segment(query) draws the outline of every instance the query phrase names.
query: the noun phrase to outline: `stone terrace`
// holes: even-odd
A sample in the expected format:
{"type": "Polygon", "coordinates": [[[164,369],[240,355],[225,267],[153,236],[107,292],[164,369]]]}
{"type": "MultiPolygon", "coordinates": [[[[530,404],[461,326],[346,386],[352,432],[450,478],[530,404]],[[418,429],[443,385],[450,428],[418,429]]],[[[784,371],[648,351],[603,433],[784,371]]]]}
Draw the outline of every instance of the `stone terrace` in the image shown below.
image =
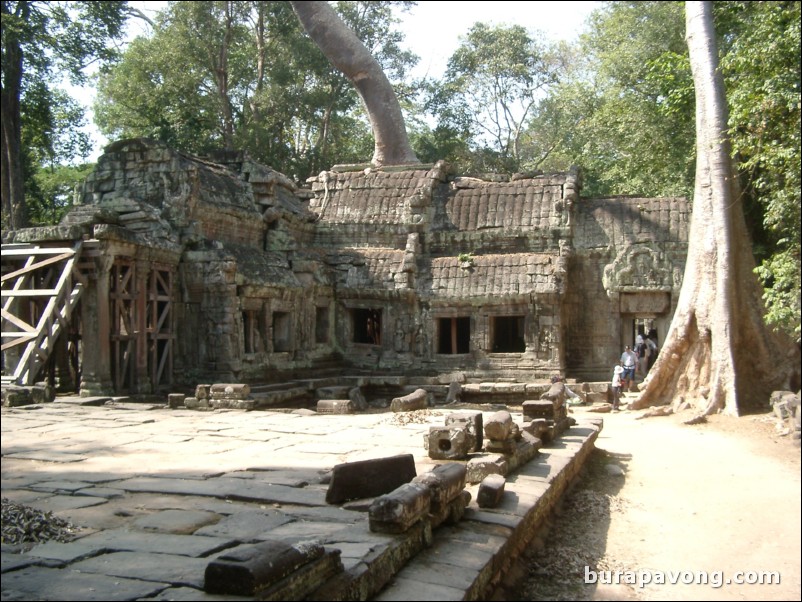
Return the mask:
{"type": "Polygon", "coordinates": [[[69,543],[47,542],[25,550],[2,546],[3,600],[238,600],[244,597],[203,593],[205,569],[210,562],[247,544],[270,540],[294,544],[316,539],[329,553],[338,550],[345,570],[306,599],[337,600],[443,600],[484,599],[503,576],[511,561],[531,539],[592,450],[602,422],[579,423],[540,451],[539,455],[507,478],[505,495],[496,509],[477,506],[477,486],[467,487],[473,497],[461,522],[428,531],[424,522],[398,536],[370,532],[367,514],[370,499],[332,505],[325,503],[328,471],[341,463],[412,453],[418,475],[435,466],[423,448],[424,434],[459,406],[437,407],[410,413],[371,413],[340,415],[270,411],[233,411],[195,412],[88,398],[61,398],[55,403],[18,409],[2,408],[2,495],[15,502],[50,511],[82,527],[78,539],[69,543]]]}

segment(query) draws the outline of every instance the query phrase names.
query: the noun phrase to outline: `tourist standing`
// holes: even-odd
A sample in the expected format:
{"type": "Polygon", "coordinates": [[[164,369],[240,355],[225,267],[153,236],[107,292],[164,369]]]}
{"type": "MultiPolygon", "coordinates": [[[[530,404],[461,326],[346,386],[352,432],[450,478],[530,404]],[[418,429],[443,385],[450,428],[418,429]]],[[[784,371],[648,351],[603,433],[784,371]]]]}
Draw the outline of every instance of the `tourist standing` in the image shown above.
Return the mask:
{"type": "Polygon", "coordinates": [[[620,363],[623,368],[622,383],[625,392],[631,390],[631,387],[635,380],[635,372],[638,361],[638,357],[628,344],[620,358],[620,363]]]}
{"type": "Polygon", "coordinates": [[[619,411],[621,387],[622,382],[621,377],[623,373],[623,368],[619,365],[615,365],[611,383],[613,398],[613,411],[619,411]]]}

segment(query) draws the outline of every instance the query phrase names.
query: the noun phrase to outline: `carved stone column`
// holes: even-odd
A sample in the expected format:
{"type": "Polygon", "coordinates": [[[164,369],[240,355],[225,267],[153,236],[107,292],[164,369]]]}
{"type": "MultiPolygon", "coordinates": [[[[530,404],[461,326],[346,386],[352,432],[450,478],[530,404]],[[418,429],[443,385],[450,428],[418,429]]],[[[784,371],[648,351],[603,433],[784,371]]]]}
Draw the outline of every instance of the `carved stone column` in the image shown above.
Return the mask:
{"type": "Polygon", "coordinates": [[[111,372],[110,319],[110,275],[114,260],[114,256],[102,255],[95,259],[95,272],[89,275],[88,289],[83,296],[81,305],[83,334],[82,339],[82,370],[80,395],[84,397],[115,394],[111,372]]]}

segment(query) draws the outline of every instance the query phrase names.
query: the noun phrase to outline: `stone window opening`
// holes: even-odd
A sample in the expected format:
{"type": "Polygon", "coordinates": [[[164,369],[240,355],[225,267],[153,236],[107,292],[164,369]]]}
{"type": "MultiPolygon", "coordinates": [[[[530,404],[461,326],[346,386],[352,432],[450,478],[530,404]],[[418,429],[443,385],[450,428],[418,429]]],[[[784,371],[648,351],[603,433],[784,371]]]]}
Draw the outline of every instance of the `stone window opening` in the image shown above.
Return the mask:
{"type": "Polygon", "coordinates": [[[242,315],[244,342],[244,353],[249,354],[258,353],[260,346],[259,312],[255,310],[243,310],[242,315]]]}
{"type": "Polygon", "coordinates": [[[318,344],[325,344],[329,342],[330,338],[329,331],[330,329],[329,306],[323,307],[316,307],[315,320],[315,342],[318,344]]]}
{"type": "Polygon", "coordinates": [[[521,353],[525,351],[526,347],[524,335],[524,328],[525,316],[495,316],[491,318],[491,350],[495,353],[521,353]]]}
{"type": "Polygon", "coordinates": [[[382,319],[382,314],[381,310],[375,309],[368,309],[356,308],[352,310],[353,322],[353,342],[356,343],[372,345],[381,345],[382,319]]]}
{"type": "Polygon", "coordinates": [[[291,350],[291,315],[287,312],[276,311],[272,313],[273,352],[286,352],[291,350]]]}
{"type": "Polygon", "coordinates": [[[438,354],[468,354],[470,351],[470,317],[447,317],[438,319],[438,354]]]}

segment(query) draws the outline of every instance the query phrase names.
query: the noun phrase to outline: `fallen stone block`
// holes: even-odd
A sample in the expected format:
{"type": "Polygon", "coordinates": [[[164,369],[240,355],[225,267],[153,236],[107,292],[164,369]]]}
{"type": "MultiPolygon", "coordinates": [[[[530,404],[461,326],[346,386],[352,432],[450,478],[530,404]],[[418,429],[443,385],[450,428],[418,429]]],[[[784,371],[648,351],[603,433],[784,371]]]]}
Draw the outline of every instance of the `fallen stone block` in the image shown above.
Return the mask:
{"type": "Polygon", "coordinates": [[[523,432],[526,432],[539,439],[543,440],[543,434],[549,431],[549,425],[547,419],[535,419],[524,423],[522,428],[523,432]]]}
{"type": "Polygon", "coordinates": [[[177,409],[185,406],[186,395],[178,393],[172,393],[167,395],[168,401],[168,407],[171,409],[177,409]]]}
{"type": "Polygon", "coordinates": [[[489,417],[484,426],[484,436],[492,440],[503,441],[511,438],[514,424],[511,415],[507,410],[502,410],[495,413],[489,417]]]}
{"type": "Polygon", "coordinates": [[[522,410],[524,418],[529,420],[542,419],[553,420],[555,415],[555,406],[551,401],[545,400],[530,400],[522,402],[522,410]]]}
{"type": "Polygon", "coordinates": [[[376,498],[369,508],[369,531],[393,534],[399,534],[405,532],[417,522],[429,516],[432,495],[431,491],[427,486],[417,483],[407,483],[388,494],[376,498]]]}
{"type": "Polygon", "coordinates": [[[54,402],[56,395],[55,388],[46,382],[36,382],[30,389],[32,402],[37,404],[54,402]]]}
{"type": "Polygon", "coordinates": [[[454,403],[460,400],[462,391],[462,387],[461,383],[455,381],[449,382],[449,385],[445,403],[448,404],[454,403]]]}
{"type": "Polygon", "coordinates": [[[431,513],[438,512],[447,507],[450,502],[456,498],[465,487],[467,469],[464,464],[450,463],[437,466],[430,471],[417,476],[411,482],[426,485],[431,491],[431,513]]]}
{"type": "Polygon", "coordinates": [[[211,384],[209,396],[213,399],[222,399],[245,400],[250,397],[250,386],[246,384],[222,383],[220,384],[211,384]]]}
{"type": "Polygon", "coordinates": [[[484,478],[481,483],[477,495],[477,504],[482,508],[495,508],[500,503],[504,493],[506,480],[503,476],[496,474],[491,474],[484,478]]]}
{"type": "Polygon", "coordinates": [[[428,450],[429,457],[438,460],[451,460],[464,459],[476,448],[476,437],[466,429],[465,425],[453,425],[445,427],[431,426],[428,434],[424,435],[424,448],[428,450]]]}
{"type": "Polygon", "coordinates": [[[15,407],[34,403],[29,389],[12,385],[10,386],[4,386],[2,389],[2,405],[8,407],[15,407]]]}
{"type": "Polygon", "coordinates": [[[484,441],[483,414],[479,411],[468,412],[458,412],[449,414],[445,420],[445,426],[457,425],[466,427],[469,433],[471,433],[475,436],[476,442],[472,451],[481,451],[484,441]]]}
{"type": "Polygon", "coordinates": [[[407,395],[392,399],[390,407],[393,412],[402,412],[428,408],[428,392],[425,390],[420,388],[407,395]]]}
{"type": "Polygon", "coordinates": [[[505,454],[510,454],[514,453],[517,447],[517,443],[515,439],[509,439],[501,441],[493,439],[490,439],[485,446],[485,450],[490,453],[505,454]]]}
{"type": "Polygon", "coordinates": [[[205,571],[204,591],[208,593],[247,596],[253,596],[285,579],[301,567],[324,556],[324,547],[317,542],[306,542],[293,545],[280,541],[267,541],[259,544],[240,547],[222,555],[208,564],[205,571]]]}
{"type": "Polygon", "coordinates": [[[348,396],[354,410],[359,411],[363,411],[368,409],[369,405],[360,387],[357,386],[350,389],[348,393],[348,396]]]}
{"type": "Polygon", "coordinates": [[[473,484],[481,482],[487,476],[491,474],[498,474],[504,476],[509,472],[509,463],[506,457],[502,455],[495,454],[477,458],[472,458],[467,462],[466,469],[466,481],[473,484]]]}
{"type": "Polygon", "coordinates": [[[533,459],[538,455],[540,445],[527,440],[523,440],[518,442],[517,442],[515,450],[508,456],[509,468],[510,471],[516,470],[533,459]]]}
{"type": "Polygon", "coordinates": [[[470,491],[462,490],[457,496],[438,512],[430,512],[429,516],[432,529],[442,524],[455,525],[464,517],[465,510],[469,504],[471,499],[470,491]]]}
{"type": "Polygon", "coordinates": [[[196,387],[195,396],[198,400],[205,399],[210,399],[211,384],[198,384],[196,387]]]}
{"type": "Polygon", "coordinates": [[[256,406],[256,400],[252,399],[222,399],[213,397],[209,402],[209,406],[215,409],[228,409],[253,410],[256,406]]]}
{"type": "Polygon", "coordinates": [[[373,497],[390,493],[402,485],[410,482],[417,476],[413,454],[402,454],[394,456],[339,464],[333,468],[329,485],[326,496],[326,502],[330,504],[338,504],[349,500],[373,497]]]}
{"type": "Polygon", "coordinates": [[[325,399],[317,401],[316,409],[318,413],[325,414],[349,414],[354,413],[354,408],[351,400],[333,399],[325,399]]]}

